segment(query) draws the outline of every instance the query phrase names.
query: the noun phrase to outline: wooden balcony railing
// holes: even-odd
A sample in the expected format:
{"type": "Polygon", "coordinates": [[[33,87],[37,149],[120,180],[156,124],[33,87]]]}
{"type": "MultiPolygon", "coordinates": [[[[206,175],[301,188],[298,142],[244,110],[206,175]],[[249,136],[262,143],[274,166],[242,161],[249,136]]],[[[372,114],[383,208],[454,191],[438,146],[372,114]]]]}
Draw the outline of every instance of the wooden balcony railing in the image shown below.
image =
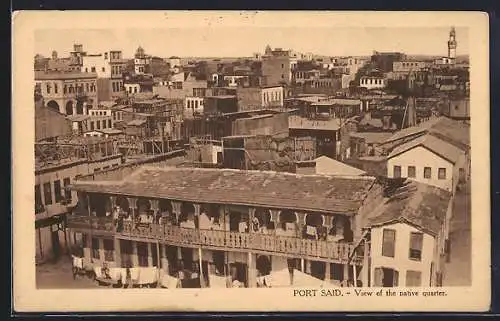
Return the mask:
{"type": "Polygon", "coordinates": [[[145,240],[163,241],[181,246],[203,246],[223,250],[235,249],[240,250],[251,250],[269,253],[278,253],[301,257],[329,259],[345,263],[355,244],[342,242],[304,239],[297,237],[257,233],[245,233],[216,230],[203,230],[166,225],[152,224],[132,224],[132,222],[124,222],[122,230],[117,230],[110,219],[74,215],[67,218],[69,227],[77,229],[90,229],[90,222],[92,222],[92,229],[109,232],[114,232],[123,237],[139,238],[145,240]]]}

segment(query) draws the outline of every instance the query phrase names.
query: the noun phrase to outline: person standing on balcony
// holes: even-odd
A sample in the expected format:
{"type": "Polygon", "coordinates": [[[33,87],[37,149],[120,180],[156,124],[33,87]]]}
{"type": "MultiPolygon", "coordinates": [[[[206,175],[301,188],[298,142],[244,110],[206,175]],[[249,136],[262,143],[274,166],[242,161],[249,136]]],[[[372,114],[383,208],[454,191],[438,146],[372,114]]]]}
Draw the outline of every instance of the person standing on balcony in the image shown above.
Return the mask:
{"type": "Polygon", "coordinates": [[[258,218],[254,216],[253,215],[252,222],[252,228],[254,232],[258,232],[260,227],[260,223],[258,218]]]}

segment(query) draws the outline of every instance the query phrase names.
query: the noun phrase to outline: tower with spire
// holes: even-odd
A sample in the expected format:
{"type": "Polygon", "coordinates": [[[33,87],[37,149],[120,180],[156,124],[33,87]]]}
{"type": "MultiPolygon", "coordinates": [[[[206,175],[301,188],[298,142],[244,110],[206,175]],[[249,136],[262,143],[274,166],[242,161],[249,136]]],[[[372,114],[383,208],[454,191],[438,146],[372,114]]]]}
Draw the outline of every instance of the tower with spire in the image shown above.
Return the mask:
{"type": "Polygon", "coordinates": [[[457,45],[455,28],[453,26],[449,34],[448,47],[448,58],[451,60],[455,60],[456,58],[456,51],[457,45]]]}

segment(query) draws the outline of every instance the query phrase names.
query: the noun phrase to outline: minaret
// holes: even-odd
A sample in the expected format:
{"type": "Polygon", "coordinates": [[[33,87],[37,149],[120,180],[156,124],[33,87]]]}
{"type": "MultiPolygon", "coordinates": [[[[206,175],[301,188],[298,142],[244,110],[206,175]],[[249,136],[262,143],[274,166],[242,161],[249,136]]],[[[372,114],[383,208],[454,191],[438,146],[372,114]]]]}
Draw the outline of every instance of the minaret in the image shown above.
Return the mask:
{"type": "Polygon", "coordinates": [[[456,38],[455,29],[453,26],[449,34],[448,47],[448,58],[453,59],[453,61],[456,57],[456,51],[457,43],[456,38]]]}

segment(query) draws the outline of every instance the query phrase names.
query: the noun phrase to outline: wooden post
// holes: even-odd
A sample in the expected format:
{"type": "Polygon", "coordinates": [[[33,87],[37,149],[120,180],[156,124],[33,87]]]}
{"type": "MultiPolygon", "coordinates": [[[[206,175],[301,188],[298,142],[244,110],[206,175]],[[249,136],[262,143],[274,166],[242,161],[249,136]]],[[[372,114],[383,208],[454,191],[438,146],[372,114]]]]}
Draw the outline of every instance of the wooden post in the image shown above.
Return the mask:
{"type": "Polygon", "coordinates": [[[89,215],[89,224],[90,222],[89,234],[91,251],[90,260],[92,264],[93,262],[93,257],[92,238],[92,216],[90,204],[90,198],[88,192],[86,196],[87,203],[87,207],[89,215]]]}
{"type": "Polygon", "coordinates": [[[354,285],[352,286],[357,287],[357,267],[355,263],[353,265],[353,281],[354,285]]]}
{"type": "Polygon", "coordinates": [[[369,248],[369,244],[365,239],[364,245],[363,264],[361,272],[362,273],[361,278],[362,276],[362,286],[364,287],[368,287],[370,286],[369,281],[370,270],[368,253],[369,251],[368,246],[369,248]]]}
{"type": "Polygon", "coordinates": [[[199,273],[200,280],[200,284],[201,288],[204,288],[205,286],[205,282],[203,272],[203,266],[202,262],[203,262],[202,254],[202,250],[201,245],[198,249],[199,268],[200,272],[199,273]]]}
{"type": "Polygon", "coordinates": [[[301,272],[304,272],[305,274],[305,263],[304,258],[301,258],[301,272]]]}
{"type": "Polygon", "coordinates": [[[160,245],[158,239],[156,242],[157,264],[157,287],[160,287],[160,276],[161,278],[160,270],[161,266],[160,249],[160,245]]]}

